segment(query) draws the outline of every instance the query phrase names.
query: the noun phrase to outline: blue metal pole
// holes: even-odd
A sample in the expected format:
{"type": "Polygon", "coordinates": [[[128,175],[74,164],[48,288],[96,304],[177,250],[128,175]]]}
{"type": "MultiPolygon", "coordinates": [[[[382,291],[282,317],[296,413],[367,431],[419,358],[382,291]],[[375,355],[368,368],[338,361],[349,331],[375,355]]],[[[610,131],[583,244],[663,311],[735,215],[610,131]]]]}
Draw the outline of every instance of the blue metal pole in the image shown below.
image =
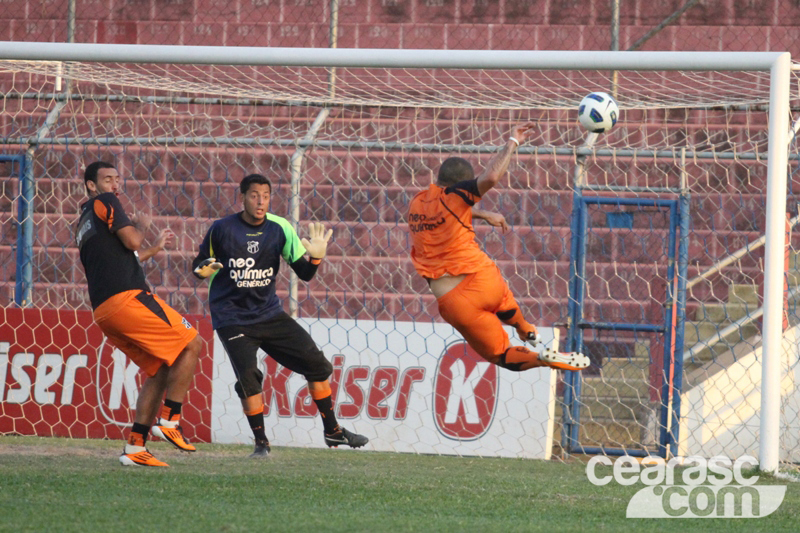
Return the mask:
{"type": "MultiPolygon", "coordinates": [[[[581,202],[579,234],[581,238],[581,246],[576,261],[575,293],[577,302],[576,315],[573,321],[576,327],[574,339],[574,345],[570,350],[577,351],[583,351],[583,329],[577,326],[583,316],[584,292],[585,294],[586,237],[588,226],[587,204],[582,197],[581,202]]],[[[582,380],[581,372],[566,372],[568,382],[572,389],[572,403],[570,407],[572,424],[570,438],[572,442],[572,449],[576,449],[579,445],[580,415],[582,380]]]]}
{"type": "Polygon", "coordinates": [[[669,429],[670,417],[670,395],[672,388],[670,373],[672,366],[671,357],[672,353],[672,323],[673,305],[675,305],[675,296],[673,291],[675,275],[675,261],[678,223],[677,210],[677,203],[673,200],[670,209],[670,226],[667,252],[668,256],[668,262],[664,324],[665,328],[664,333],[663,350],[660,425],[658,452],[661,457],[667,459],[667,447],[669,446],[671,433],[669,429]]]}
{"type": "Polygon", "coordinates": [[[578,328],[583,329],[606,330],[632,331],[635,332],[655,332],[660,333],[665,330],[664,325],[650,324],[626,323],[621,322],[617,323],[600,322],[584,321],[580,321],[577,325],[578,328]]]}
{"type": "MultiPolygon", "coordinates": [[[[580,332],[578,324],[582,315],[582,299],[579,300],[578,286],[582,283],[578,276],[578,272],[576,267],[585,245],[584,235],[581,231],[584,207],[581,189],[576,187],[573,196],[573,210],[570,224],[571,238],[571,250],[568,310],[568,333],[566,339],[566,351],[574,351],[578,345],[578,336],[580,332]]],[[[562,448],[570,452],[574,449],[577,441],[577,426],[574,431],[572,426],[578,423],[573,418],[573,406],[577,401],[575,394],[576,373],[569,372],[565,373],[564,407],[562,418],[562,448]]]]}
{"type": "Polygon", "coordinates": [[[33,200],[35,192],[33,177],[33,171],[32,154],[27,151],[24,157],[19,157],[20,169],[20,187],[18,208],[17,237],[16,279],[15,292],[15,304],[21,307],[25,307],[31,304],[32,274],[33,236],[34,231],[33,218],[33,200]]]}
{"type": "Polygon", "coordinates": [[[665,295],[664,331],[662,363],[662,379],[659,439],[658,452],[661,457],[666,458],[670,434],[668,429],[670,420],[670,394],[671,388],[670,371],[672,367],[671,359],[672,337],[672,316],[674,301],[674,286],[677,222],[674,201],[670,208],[670,221],[669,238],[667,247],[668,267],[666,278],[665,295]]]}
{"type": "Polygon", "coordinates": [[[690,196],[687,192],[682,194],[679,199],[680,209],[680,237],[678,257],[678,277],[677,314],[675,338],[675,354],[679,354],[676,358],[675,362],[673,386],[673,414],[671,442],[671,451],[673,456],[677,455],[678,450],[683,368],[683,358],[680,354],[684,352],[684,330],[686,318],[686,288],[688,277],[688,255],[690,196]]]}
{"type": "Polygon", "coordinates": [[[580,448],[581,453],[593,455],[600,455],[598,454],[613,456],[649,457],[653,455],[652,453],[646,450],[636,449],[614,448],[609,448],[597,446],[588,446],[580,448]]]}

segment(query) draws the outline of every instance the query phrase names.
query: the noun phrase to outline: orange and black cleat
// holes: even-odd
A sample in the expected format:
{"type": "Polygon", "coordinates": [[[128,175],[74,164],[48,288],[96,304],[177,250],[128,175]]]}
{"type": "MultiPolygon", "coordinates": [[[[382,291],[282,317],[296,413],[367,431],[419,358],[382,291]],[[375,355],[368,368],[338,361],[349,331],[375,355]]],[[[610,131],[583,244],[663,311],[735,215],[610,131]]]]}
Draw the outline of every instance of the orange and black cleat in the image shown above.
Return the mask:
{"type": "Polygon", "coordinates": [[[188,442],[185,438],[181,426],[171,427],[160,425],[154,425],[151,430],[153,436],[164,439],[174,445],[178,450],[189,452],[196,452],[196,447],[188,442]]]}
{"type": "Polygon", "coordinates": [[[168,464],[155,458],[147,449],[134,453],[123,453],[120,457],[121,464],[127,466],[139,466],[162,467],[169,467],[168,464]]]}

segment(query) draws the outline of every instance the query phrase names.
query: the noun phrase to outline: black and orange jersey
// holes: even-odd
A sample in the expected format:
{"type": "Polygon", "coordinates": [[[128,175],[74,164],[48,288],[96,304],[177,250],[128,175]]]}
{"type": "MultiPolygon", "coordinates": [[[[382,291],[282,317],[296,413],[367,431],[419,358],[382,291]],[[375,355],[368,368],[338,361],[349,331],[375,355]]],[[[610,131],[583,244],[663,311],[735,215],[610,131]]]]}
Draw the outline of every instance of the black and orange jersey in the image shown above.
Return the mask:
{"type": "Polygon", "coordinates": [[[87,279],[90,299],[93,310],[110,297],[122,292],[137,289],[149,291],[142,268],[134,251],[128,249],[115,234],[119,229],[132,225],[117,197],[112,193],[104,193],[94,197],[81,206],[81,214],[76,228],[75,237],[87,279]]]}
{"type": "Polygon", "coordinates": [[[478,245],[472,223],[471,207],[480,199],[477,180],[473,179],[446,188],[432,184],[429,189],[419,193],[412,199],[409,209],[408,223],[412,239],[411,259],[418,273],[424,277],[434,279],[447,275],[469,274],[494,265],[492,261],[478,245]]]}

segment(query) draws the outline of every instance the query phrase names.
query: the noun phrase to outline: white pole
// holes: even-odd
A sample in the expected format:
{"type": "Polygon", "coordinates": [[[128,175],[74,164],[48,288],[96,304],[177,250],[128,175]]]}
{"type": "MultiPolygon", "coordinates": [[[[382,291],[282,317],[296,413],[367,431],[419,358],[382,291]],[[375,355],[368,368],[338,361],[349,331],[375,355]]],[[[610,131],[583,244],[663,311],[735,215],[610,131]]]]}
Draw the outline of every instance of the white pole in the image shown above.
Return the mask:
{"type": "Polygon", "coordinates": [[[764,308],[762,354],[762,365],[760,437],[760,469],[766,472],[777,472],[779,459],[780,419],[780,378],[782,354],[782,325],[784,278],[785,223],[788,155],[789,101],[791,55],[783,52],[771,67],[771,76],[769,120],[768,175],[766,217],[765,279],[763,296],[764,308]]]}
{"type": "Polygon", "coordinates": [[[69,61],[137,63],[193,63],[200,64],[399,68],[535,69],[567,70],[574,69],[607,70],[677,70],[748,71],[769,69],[783,53],[777,52],[644,52],[608,51],[525,51],[373,49],[236,47],[212,46],[136,45],[109,44],[18,42],[0,41],[0,60],[69,61]]]}

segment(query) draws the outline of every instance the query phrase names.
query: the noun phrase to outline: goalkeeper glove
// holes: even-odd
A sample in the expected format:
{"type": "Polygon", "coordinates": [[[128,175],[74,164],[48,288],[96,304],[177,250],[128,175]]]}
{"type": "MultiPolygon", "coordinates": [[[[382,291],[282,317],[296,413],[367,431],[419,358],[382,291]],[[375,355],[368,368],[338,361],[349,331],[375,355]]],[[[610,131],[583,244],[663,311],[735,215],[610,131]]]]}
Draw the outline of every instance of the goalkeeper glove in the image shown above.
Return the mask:
{"type": "Polygon", "coordinates": [[[325,257],[328,242],[332,236],[333,230],[329,229],[326,234],[323,223],[318,222],[311,222],[309,225],[309,234],[310,240],[303,238],[301,242],[309,254],[312,259],[321,259],[325,257]]]}
{"type": "Polygon", "coordinates": [[[217,271],[223,267],[223,264],[219,262],[213,257],[204,260],[194,269],[194,273],[199,276],[203,278],[207,278],[217,271]]]}

